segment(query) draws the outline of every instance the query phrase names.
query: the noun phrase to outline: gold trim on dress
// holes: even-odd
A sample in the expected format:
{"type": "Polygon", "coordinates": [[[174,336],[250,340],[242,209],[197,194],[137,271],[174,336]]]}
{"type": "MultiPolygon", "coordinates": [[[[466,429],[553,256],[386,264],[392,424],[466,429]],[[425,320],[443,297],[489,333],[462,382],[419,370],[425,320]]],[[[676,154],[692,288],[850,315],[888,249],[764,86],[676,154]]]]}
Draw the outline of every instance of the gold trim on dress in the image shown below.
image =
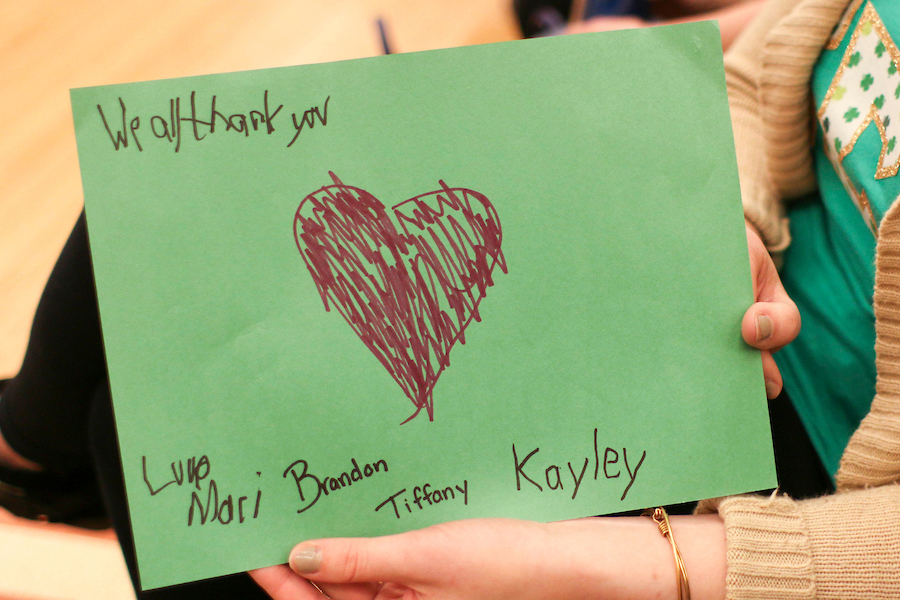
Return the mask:
{"type": "Polygon", "coordinates": [[[839,66],[835,74],[818,111],[817,115],[821,121],[828,104],[842,79],[844,71],[854,51],[857,44],[861,26],[865,21],[872,4],[867,4],[866,8],[853,31],[850,42],[845,51],[839,66]]]}
{"type": "Polygon", "coordinates": [[[877,230],[878,228],[876,218],[865,190],[862,190],[858,195],[853,198],[856,205],[862,214],[871,232],[877,237],[877,230]]]}
{"type": "Polygon", "coordinates": [[[833,50],[837,49],[845,36],[853,17],[857,11],[863,0],[853,0],[846,8],[835,30],[824,48],[828,50],[833,50]]]}
{"type": "MultiPolygon", "coordinates": [[[[817,113],[818,118],[821,123],[831,99],[842,80],[844,72],[851,57],[855,52],[861,29],[867,22],[871,23],[879,40],[883,43],[894,65],[900,67],[900,52],[887,31],[877,12],[871,3],[867,4],[854,30],[850,42],[845,51],[840,64],[817,113]]],[[[874,179],[882,179],[896,175],[900,166],[900,154],[890,166],[882,166],[887,150],[888,141],[883,123],[874,102],[869,105],[869,109],[866,117],[855,131],[848,143],[842,146],[837,156],[838,163],[842,161],[851,152],[858,138],[874,119],[881,141],[881,149],[874,179]]],[[[822,136],[827,156],[832,156],[833,152],[826,137],[822,136]]]]}

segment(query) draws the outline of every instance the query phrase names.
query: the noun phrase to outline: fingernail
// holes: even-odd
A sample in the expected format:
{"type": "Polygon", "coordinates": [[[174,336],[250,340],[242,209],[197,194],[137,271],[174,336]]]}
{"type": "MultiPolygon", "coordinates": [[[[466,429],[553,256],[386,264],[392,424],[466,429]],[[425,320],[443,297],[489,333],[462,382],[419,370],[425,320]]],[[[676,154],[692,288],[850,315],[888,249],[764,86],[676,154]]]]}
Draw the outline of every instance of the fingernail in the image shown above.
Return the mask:
{"type": "Polygon", "coordinates": [[[322,556],[320,548],[313,546],[301,547],[293,551],[290,557],[289,563],[292,570],[299,574],[307,574],[317,572],[321,565],[322,556]]]}
{"type": "Polygon", "coordinates": [[[776,398],[779,394],[779,387],[775,382],[770,380],[766,380],[765,383],[767,398],[771,399],[776,398]]]}
{"type": "Polygon", "coordinates": [[[772,335],[773,329],[773,324],[772,319],[767,315],[761,314],[757,316],[757,334],[756,338],[758,343],[767,339],[772,335]]]}

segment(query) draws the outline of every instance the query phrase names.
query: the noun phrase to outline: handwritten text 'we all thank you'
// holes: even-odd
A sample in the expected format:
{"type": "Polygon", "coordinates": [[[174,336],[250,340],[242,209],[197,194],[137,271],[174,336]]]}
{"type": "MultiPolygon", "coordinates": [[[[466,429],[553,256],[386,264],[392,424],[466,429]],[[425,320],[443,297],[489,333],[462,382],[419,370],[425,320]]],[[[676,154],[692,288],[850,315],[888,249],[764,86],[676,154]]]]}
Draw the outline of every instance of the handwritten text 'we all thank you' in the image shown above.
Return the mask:
{"type": "Polygon", "coordinates": [[[207,100],[199,98],[195,90],[191,92],[189,100],[185,102],[180,96],[169,99],[167,110],[150,116],[130,115],[125,101],[119,96],[117,107],[104,109],[101,104],[97,104],[97,110],[115,151],[135,148],[142,153],[147,141],[163,141],[173,145],[174,152],[180,152],[183,142],[200,142],[215,134],[226,134],[247,137],[260,134],[272,135],[286,128],[286,147],[294,146],[303,130],[313,128],[317,123],[324,127],[328,121],[328,107],[330,95],[325,98],[324,103],[299,112],[292,112],[288,121],[283,104],[274,105],[269,96],[269,90],[264,90],[259,106],[232,113],[214,94],[207,100]]]}

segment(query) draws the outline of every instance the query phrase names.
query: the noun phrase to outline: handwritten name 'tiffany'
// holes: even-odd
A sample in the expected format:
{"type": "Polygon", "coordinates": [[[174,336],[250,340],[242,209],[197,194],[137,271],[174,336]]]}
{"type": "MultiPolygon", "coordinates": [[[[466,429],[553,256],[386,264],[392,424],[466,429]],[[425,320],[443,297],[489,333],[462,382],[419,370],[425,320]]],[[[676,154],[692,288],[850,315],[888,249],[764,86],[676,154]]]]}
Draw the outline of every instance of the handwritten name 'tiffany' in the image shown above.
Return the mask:
{"type": "Polygon", "coordinates": [[[463,480],[462,485],[455,485],[443,487],[434,487],[429,483],[414,487],[411,494],[407,493],[407,488],[402,489],[391,496],[375,508],[375,513],[390,505],[396,518],[400,519],[404,505],[407,513],[413,513],[413,506],[420,511],[447,501],[462,499],[464,505],[468,505],[468,480],[463,480]]]}

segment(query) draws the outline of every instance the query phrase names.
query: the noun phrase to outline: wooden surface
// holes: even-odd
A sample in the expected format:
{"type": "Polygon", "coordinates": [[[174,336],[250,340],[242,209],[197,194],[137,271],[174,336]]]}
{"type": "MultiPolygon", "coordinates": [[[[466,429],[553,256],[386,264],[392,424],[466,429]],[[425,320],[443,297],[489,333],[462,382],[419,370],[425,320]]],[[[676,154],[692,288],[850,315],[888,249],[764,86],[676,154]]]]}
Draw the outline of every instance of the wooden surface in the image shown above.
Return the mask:
{"type": "Polygon", "coordinates": [[[379,16],[385,20],[394,51],[405,52],[513,39],[517,35],[509,0],[461,0],[437,2],[358,0],[259,0],[239,3],[220,0],[193,0],[189,2],[122,0],[0,2],[0,149],[0,342],[0,377],[15,373],[20,365],[32,317],[40,292],[83,203],[67,90],[77,87],[339,60],[381,54],[381,45],[375,23],[379,16]]]}
{"type": "Polygon", "coordinates": [[[106,532],[91,532],[62,525],[55,525],[17,520],[4,513],[0,513],[0,600],[134,600],[135,596],[120,549],[111,530],[106,532]]]}
{"type": "MultiPolygon", "coordinates": [[[[256,0],[252,2],[144,0],[34,0],[0,2],[0,281],[0,377],[13,375],[20,367],[35,307],[50,271],[83,205],[68,90],[76,87],[310,63],[377,55],[382,52],[375,19],[384,18],[394,51],[405,52],[507,40],[518,35],[507,0],[455,0],[437,1],[387,0],[256,0]]],[[[22,522],[0,511],[0,600],[75,598],[133,598],[120,552],[112,534],[98,536],[70,528],[22,522]]]]}

